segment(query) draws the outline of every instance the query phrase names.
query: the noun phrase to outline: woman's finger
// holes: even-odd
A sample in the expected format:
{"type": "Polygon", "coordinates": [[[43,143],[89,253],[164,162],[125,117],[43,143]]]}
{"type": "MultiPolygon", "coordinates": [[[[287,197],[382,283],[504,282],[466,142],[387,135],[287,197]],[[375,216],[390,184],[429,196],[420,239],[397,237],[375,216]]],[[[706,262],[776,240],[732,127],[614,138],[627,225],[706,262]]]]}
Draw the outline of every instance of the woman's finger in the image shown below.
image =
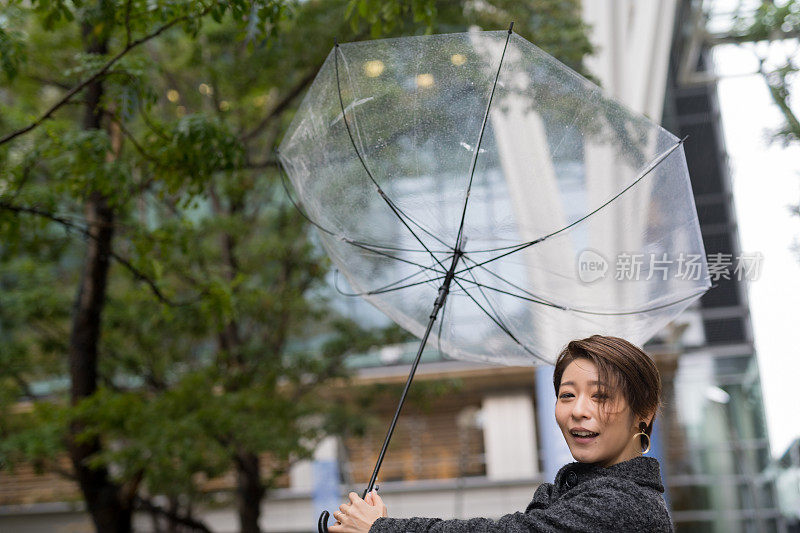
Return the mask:
{"type": "Polygon", "coordinates": [[[388,509],[382,499],[376,491],[371,492],[373,505],[381,510],[381,515],[388,518],[388,509]]]}
{"type": "Polygon", "coordinates": [[[373,490],[370,494],[373,506],[374,505],[380,506],[384,505],[384,504],[381,498],[377,492],[373,490]]]}

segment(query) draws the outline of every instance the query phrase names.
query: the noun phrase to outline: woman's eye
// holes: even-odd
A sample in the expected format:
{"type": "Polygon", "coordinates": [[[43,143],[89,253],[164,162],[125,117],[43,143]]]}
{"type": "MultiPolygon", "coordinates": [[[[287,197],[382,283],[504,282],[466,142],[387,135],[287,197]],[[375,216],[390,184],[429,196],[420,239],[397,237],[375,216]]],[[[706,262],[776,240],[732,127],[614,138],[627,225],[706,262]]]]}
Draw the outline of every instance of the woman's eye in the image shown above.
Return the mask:
{"type": "Polygon", "coordinates": [[[563,393],[558,396],[562,399],[571,397],[574,395],[571,393],[563,393]]]}

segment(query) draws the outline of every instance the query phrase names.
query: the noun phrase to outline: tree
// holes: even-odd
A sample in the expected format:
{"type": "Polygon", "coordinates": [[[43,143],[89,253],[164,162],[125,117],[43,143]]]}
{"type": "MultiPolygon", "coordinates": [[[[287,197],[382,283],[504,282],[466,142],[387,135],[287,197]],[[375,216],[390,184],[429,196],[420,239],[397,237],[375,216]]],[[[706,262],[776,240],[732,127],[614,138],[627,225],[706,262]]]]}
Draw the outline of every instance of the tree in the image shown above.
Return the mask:
{"type": "MultiPolygon", "coordinates": [[[[737,14],[734,21],[732,40],[741,44],[748,43],[781,41],[800,38],[800,3],[796,0],[789,0],[779,3],[770,0],[764,2],[749,15],[737,14]]],[[[780,65],[774,68],[768,68],[766,55],[758,55],[759,63],[759,72],[769,89],[771,98],[784,117],[784,124],[775,134],[775,138],[787,143],[800,142],[800,121],[790,105],[790,81],[798,71],[797,56],[791,54],[786,56],[780,65]]]]}
{"type": "Polygon", "coordinates": [[[0,458],[6,462],[33,461],[44,469],[57,469],[56,454],[67,449],[75,476],[98,531],[129,531],[136,507],[165,516],[174,524],[207,531],[191,512],[204,480],[233,469],[242,532],[259,531],[260,504],[267,490],[294,460],[308,456],[319,438],[348,418],[346,409],[314,394],[322,383],[344,375],[342,360],[349,352],[398,338],[398,331],[368,332],[332,316],[320,292],[327,265],[308,238],[306,226],[285,200],[273,151],[299,100],[338,36],[341,41],[424,32],[461,31],[472,25],[498,29],[514,20],[518,31],[575,68],[590,49],[579,15],[579,3],[550,0],[529,5],[507,0],[481,2],[344,0],[295,2],[287,0],[146,2],[142,0],[77,2],[35,0],[29,3],[11,2],[0,17],[0,62],[6,86],[0,91],[0,263],[0,406],[8,416],[0,417],[0,458]],[[32,412],[12,412],[20,396],[34,401],[32,412]],[[149,497],[166,494],[173,504],[164,509],[149,497]],[[53,385],[45,398],[36,392],[33,382],[53,385]],[[69,390],[58,391],[57,377],[69,376],[69,390]],[[321,347],[310,346],[310,338],[325,340],[321,347]]]}
{"type": "MultiPolygon", "coordinates": [[[[778,42],[800,38],[800,0],[788,0],[778,3],[771,0],[764,2],[749,16],[739,15],[735,19],[732,39],[737,43],[778,42]]],[[[800,143],[800,120],[792,107],[792,98],[791,85],[800,69],[797,54],[788,54],[774,67],[769,66],[768,53],[757,54],[759,65],[759,73],[767,86],[771,99],[783,117],[783,124],[772,135],[774,140],[781,142],[785,145],[800,143]]],[[[791,207],[795,215],[800,216],[800,204],[791,207]]]]}
{"type": "MultiPolygon", "coordinates": [[[[146,415],[148,406],[169,403],[171,397],[156,396],[145,403],[142,395],[117,390],[119,378],[146,376],[153,387],[179,395],[185,385],[201,379],[190,371],[165,379],[147,365],[141,373],[109,364],[118,350],[106,348],[107,361],[100,365],[101,329],[115,314],[103,319],[101,312],[123,297],[140,310],[160,313],[137,287],[115,291],[124,279],[109,278],[110,261],[114,259],[148,287],[160,303],[171,308],[184,307],[166,294],[196,293],[194,310],[173,311],[155,322],[157,326],[175,327],[186,351],[171,359],[157,358],[158,366],[174,373],[170,365],[185,363],[197,348],[185,340],[200,340],[197,329],[214,318],[224,323],[236,307],[230,303],[236,272],[231,270],[193,284],[171,285],[171,278],[157,274],[156,251],[166,243],[158,234],[186,217],[182,211],[208,193],[203,187],[216,172],[233,171],[243,163],[243,148],[221,121],[202,115],[175,121],[149,121],[145,115],[155,102],[142,66],[148,63],[145,47],[158,37],[174,41],[182,38],[170,29],[182,26],[185,33],[195,37],[206,18],[222,22],[227,15],[237,29],[247,14],[247,38],[268,42],[284,10],[284,3],[213,3],[191,2],[157,5],[141,2],[78,4],[35,2],[29,7],[14,3],[4,14],[10,31],[3,31],[5,72],[18,90],[7,93],[7,133],[1,138],[9,171],[4,183],[3,205],[8,239],[3,251],[12,263],[22,255],[29,263],[42,257],[41,233],[54,240],[52,224],[61,225],[87,239],[81,276],[64,266],[77,254],[62,241],[63,253],[41,271],[60,267],[78,288],[72,311],[66,308],[62,292],[50,314],[63,318],[68,340],[49,331],[50,339],[26,334],[25,312],[41,324],[40,303],[22,290],[23,314],[9,313],[6,325],[19,346],[7,361],[17,386],[31,396],[27,379],[50,372],[56,375],[64,365],[50,366],[61,349],[68,353],[71,410],[63,410],[60,417],[41,419],[28,439],[21,439],[21,449],[44,455],[65,444],[72,461],[72,469],[99,531],[127,531],[139,487],[155,470],[136,463],[137,444],[146,443],[146,435],[129,446],[108,439],[130,437],[119,428],[146,415]],[[147,201],[151,194],[177,212],[150,228],[136,213],[137,206],[154,211],[157,203],[147,201]],[[38,95],[27,88],[65,89],[42,108],[38,95]],[[45,348],[51,360],[32,362],[28,353],[45,348]],[[30,450],[31,443],[44,441],[42,431],[54,437],[49,447],[30,450]],[[156,142],[137,143],[136,134],[142,132],[157,136],[156,142]],[[73,65],[61,79],[45,73],[61,72],[64,63],[73,65]],[[18,220],[23,215],[41,219],[32,226],[18,220]],[[75,60],[59,50],[82,50],[75,60]],[[109,467],[122,467],[121,475],[110,475],[109,467]],[[29,122],[23,116],[30,113],[39,117],[29,122]],[[129,248],[126,258],[113,248],[124,249],[129,248]],[[83,209],[84,217],[73,215],[83,209]]],[[[295,307],[282,315],[287,324],[310,309],[301,305],[303,294],[324,272],[297,230],[300,226],[284,212],[275,216],[283,227],[295,229],[291,246],[283,249],[281,297],[295,307]]],[[[29,264],[20,270],[9,270],[4,293],[27,287],[29,264]]],[[[209,222],[207,216],[182,234],[171,235],[174,246],[209,222]]],[[[253,467],[240,460],[249,453],[245,446],[234,455],[243,469],[253,467]]],[[[225,242],[229,265],[233,263],[234,244],[225,242]]],[[[285,338],[288,325],[272,328],[285,338]]],[[[178,456],[191,466],[195,457],[178,456]]],[[[226,356],[237,347],[222,346],[226,356]]],[[[204,333],[221,330],[217,323],[204,333]]],[[[282,418],[293,423],[295,412],[282,418]]],[[[307,407],[293,404],[300,412],[307,407]]]]}

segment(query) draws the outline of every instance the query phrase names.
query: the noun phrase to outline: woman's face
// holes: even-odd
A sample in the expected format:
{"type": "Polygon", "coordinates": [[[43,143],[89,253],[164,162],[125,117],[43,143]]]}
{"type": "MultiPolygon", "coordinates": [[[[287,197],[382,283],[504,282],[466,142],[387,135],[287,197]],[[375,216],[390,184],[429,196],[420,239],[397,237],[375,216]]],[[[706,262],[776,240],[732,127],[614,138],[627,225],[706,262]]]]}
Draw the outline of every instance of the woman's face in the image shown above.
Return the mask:
{"type": "Polygon", "coordinates": [[[598,372],[595,364],[589,359],[580,358],[573,361],[566,367],[562,376],[555,409],[556,420],[575,460],[584,463],[597,463],[605,467],[637,457],[640,451],[639,440],[632,437],[638,432],[638,421],[621,393],[607,390],[608,398],[602,398],[598,380],[598,372]]]}

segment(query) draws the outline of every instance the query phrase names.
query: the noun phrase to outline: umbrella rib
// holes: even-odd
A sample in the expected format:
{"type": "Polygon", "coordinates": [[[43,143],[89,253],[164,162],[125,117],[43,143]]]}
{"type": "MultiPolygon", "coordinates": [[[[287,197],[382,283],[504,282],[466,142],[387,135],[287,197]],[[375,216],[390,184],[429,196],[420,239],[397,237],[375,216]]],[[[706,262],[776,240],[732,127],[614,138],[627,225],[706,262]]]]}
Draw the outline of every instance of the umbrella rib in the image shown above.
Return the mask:
{"type": "Polygon", "coordinates": [[[682,145],[688,136],[681,139],[674,145],[655,158],[644,172],[631,183],[611,198],[590,212],[569,224],[561,228],[534,240],[510,246],[481,250],[471,250],[470,253],[481,253],[506,250],[510,250],[509,251],[493,258],[477,264],[479,266],[494,261],[512,253],[519,251],[565,231],[585,220],[610,204],[621,196],[637,184],[648,175],[675,150],[682,145]]]}
{"type": "MultiPolygon", "coordinates": [[[[408,220],[412,224],[444,246],[448,247],[448,252],[450,247],[444,240],[431,231],[426,228],[405,212],[401,211],[401,212],[408,220]]],[[[386,140],[387,145],[395,142],[396,139],[402,135],[402,132],[394,134],[386,140]]],[[[341,162],[335,159],[334,158],[332,162],[341,162]]],[[[463,90],[464,94],[468,93],[468,90],[463,90]]],[[[419,252],[424,252],[424,250],[420,250],[419,252]]],[[[462,96],[457,94],[456,96],[462,96]]],[[[365,153],[369,153],[367,150],[365,153]]]]}
{"type": "Polygon", "coordinates": [[[599,312],[571,308],[568,310],[578,313],[603,316],[621,316],[638,314],[663,309],[697,297],[697,296],[701,295],[707,291],[707,289],[702,290],[688,296],[677,299],[667,303],[643,309],[633,311],[617,312],[599,312]]]}
{"type": "MultiPolygon", "coordinates": [[[[429,278],[401,286],[395,286],[414,277],[422,273],[425,273],[425,270],[420,270],[393,282],[373,290],[357,293],[350,293],[342,291],[338,288],[338,268],[335,272],[335,285],[338,293],[347,296],[362,296],[380,294],[388,292],[391,292],[440,280],[445,278],[445,275],[429,278]]],[[[430,266],[428,268],[438,272],[430,266]]]]}
{"type": "MultiPolygon", "coordinates": [[[[311,224],[321,231],[338,239],[341,239],[349,244],[379,248],[387,250],[420,253],[425,253],[429,250],[409,249],[369,243],[353,240],[339,235],[323,226],[312,219],[300,206],[291,195],[286,183],[285,172],[281,166],[281,182],[288,199],[295,209],[311,224]]],[[[450,249],[442,251],[437,250],[433,253],[450,253],[450,249]]],[[[446,243],[441,241],[446,247],[446,243]]],[[[430,233],[423,229],[426,233],[430,233]]],[[[431,234],[434,238],[438,238],[431,234]]]]}
{"type": "MultiPolygon", "coordinates": [[[[358,158],[369,178],[375,186],[379,194],[395,215],[433,259],[438,262],[444,271],[448,270],[429,249],[416,233],[413,230],[406,221],[404,217],[409,218],[404,212],[401,216],[402,211],[386,194],[377,182],[368,168],[355,142],[346,116],[341,89],[338,64],[339,46],[337,41],[334,48],[335,69],[338,95],[342,112],[343,121],[349,138],[358,158]]],[[[441,243],[446,246],[446,243],[441,243]]]]}
{"type": "Polygon", "coordinates": [[[396,287],[380,289],[367,292],[366,295],[370,295],[381,294],[395,291],[407,288],[421,285],[433,282],[444,279],[445,277],[444,275],[419,281],[396,287]]]}
{"type": "MultiPolygon", "coordinates": [[[[375,290],[370,292],[374,293],[372,294],[383,292],[390,292],[385,289],[398,290],[393,287],[399,283],[406,281],[420,274],[427,274],[426,270],[421,270],[403,278],[403,279],[397,281],[375,290]]],[[[421,280],[419,284],[436,281],[444,279],[445,275],[441,275],[433,278],[427,276],[427,280],[421,280]]],[[[450,258],[453,257],[451,253],[450,258]]],[[[407,286],[402,288],[409,287],[407,286]]]]}
{"type": "MultiPolygon", "coordinates": [[[[366,249],[385,250],[401,252],[418,253],[428,253],[428,250],[423,250],[390,246],[363,242],[364,241],[357,241],[344,237],[336,236],[345,242],[352,245],[359,246],[366,249]]],[[[449,250],[432,250],[433,253],[446,254],[453,254],[452,250],[448,249],[449,250]]]]}
{"type": "MultiPolygon", "coordinates": [[[[336,279],[335,281],[337,292],[345,296],[357,296],[362,297],[364,296],[381,294],[391,292],[436,281],[440,279],[444,279],[445,276],[440,276],[419,281],[395,287],[391,286],[403,281],[401,280],[394,282],[385,287],[365,292],[355,293],[350,293],[342,291],[338,288],[338,274],[336,274],[336,279]]],[[[419,273],[418,271],[415,275],[419,273]]]]}
{"type": "Polygon", "coordinates": [[[557,304],[531,292],[524,288],[509,281],[485,266],[479,265],[465,254],[464,255],[464,259],[473,263],[477,267],[510,286],[528,295],[532,298],[539,300],[543,303],[557,307],[564,307],[557,304]]]}
{"type": "Polygon", "coordinates": [[[458,279],[454,277],[453,281],[459,286],[462,290],[484,314],[494,322],[498,327],[527,352],[534,357],[547,364],[550,362],[536,354],[521,342],[499,318],[495,317],[484,308],[475,298],[475,297],[466,290],[458,279]]]}
{"type": "Polygon", "coordinates": [[[456,241],[456,247],[460,250],[467,206],[469,199],[478,157],[483,137],[488,120],[490,110],[498,81],[504,58],[512,32],[513,22],[508,30],[507,36],[496,73],[494,81],[483,119],[479,136],[474,151],[470,167],[470,172],[468,186],[466,192],[458,231],[456,241]]]}
{"type": "Polygon", "coordinates": [[[639,314],[657,310],[672,306],[695,297],[707,291],[705,289],[685,297],[680,298],[670,302],[647,308],[632,311],[610,312],[591,311],[583,309],[562,306],[557,304],[545,302],[517,294],[486,284],[466,279],[456,275],[453,279],[472,283],[477,286],[491,290],[524,300],[560,309],[566,311],[584,314],[600,316],[621,316],[639,314]]]}
{"type": "MultiPolygon", "coordinates": [[[[416,266],[425,270],[432,270],[437,273],[441,274],[444,272],[439,270],[434,267],[429,267],[416,262],[392,255],[386,252],[381,251],[377,249],[373,249],[365,245],[355,242],[347,241],[352,245],[357,247],[379,255],[385,256],[385,257],[416,266]]],[[[433,256],[434,260],[436,260],[441,266],[441,264],[435,256],[433,256]]]]}
{"type": "MultiPolygon", "coordinates": [[[[475,274],[471,269],[468,273],[471,278],[473,283],[478,287],[478,291],[486,302],[486,303],[495,315],[500,319],[500,313],[492,304],[492,302],[483,290],[483,284],[481,284],[475,276],[475,274]]],[[[463,279],[462,277],[458,279],[463,279]]]]}
{"type": "MultiPolygon", "coordinates": [[[[480,288],[485,288],[500,293],[535,303],[536,303],[566,311],[571,309],[557,304],[521,295],[483,283],[479,282],[476,280],[472,281],[459,276],[455,276],[455,279],[472,283],[480,288]]],[[[468,273],[473,274],[470,269],[468,273]]]]}

